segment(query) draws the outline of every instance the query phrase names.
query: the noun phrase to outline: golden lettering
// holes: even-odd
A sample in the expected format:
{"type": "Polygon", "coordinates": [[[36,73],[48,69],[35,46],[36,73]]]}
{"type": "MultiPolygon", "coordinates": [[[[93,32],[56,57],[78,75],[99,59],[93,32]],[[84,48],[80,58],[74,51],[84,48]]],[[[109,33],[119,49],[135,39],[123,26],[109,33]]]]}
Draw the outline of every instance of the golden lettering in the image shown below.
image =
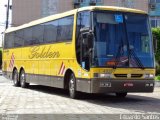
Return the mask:
{"type": "Polygon", "coordinates": [[[42,47],[34,46],[36,47],[32,47],[30,51],[31,54],[29,56],[30,59],[39,58],[56,58],[60,57],[60,55],[59,51],[51,51],[51,46],[49,47],[42,47]]]}

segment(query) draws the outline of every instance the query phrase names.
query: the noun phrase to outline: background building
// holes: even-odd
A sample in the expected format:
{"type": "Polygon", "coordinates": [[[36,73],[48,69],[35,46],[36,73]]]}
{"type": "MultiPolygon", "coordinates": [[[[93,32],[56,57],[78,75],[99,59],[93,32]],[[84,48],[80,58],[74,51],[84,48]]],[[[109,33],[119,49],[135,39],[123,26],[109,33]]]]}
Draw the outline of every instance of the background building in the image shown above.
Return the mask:
{"type": "Polygon", "coordinates": [[[151,22],[152,27],[160,27],[160,0],[150,0],[149,3],[149,11],[151,22]]]}
{"type": "Polygon", "coordinates": [[[114,6],[118,6],[125,7],[134,8],[146,11],[148,12],[148,0],[74,0],[74,5],[77,5],[81,7],[91,5],[103,5],[114,6]]]}
{"type": "Polygon", "coordinates": [[[37,19],[54,14],[59,13],[76,8],[90,5],[102,5],[115,6],[119,6],[132,8],[144,10],[144,11],[148,12],[148,0],[12,0],[12,26],[18,26],[20,25],[31,21],[37,19]]]}
{"type": "Polygon", "coordinates": [[[54,14],[63,12],[69,10],[73,9],[73,4],[72,0],[12,0],[12,26],[18,26],[25,23],[38,19],[44,17],[54,14]]]}

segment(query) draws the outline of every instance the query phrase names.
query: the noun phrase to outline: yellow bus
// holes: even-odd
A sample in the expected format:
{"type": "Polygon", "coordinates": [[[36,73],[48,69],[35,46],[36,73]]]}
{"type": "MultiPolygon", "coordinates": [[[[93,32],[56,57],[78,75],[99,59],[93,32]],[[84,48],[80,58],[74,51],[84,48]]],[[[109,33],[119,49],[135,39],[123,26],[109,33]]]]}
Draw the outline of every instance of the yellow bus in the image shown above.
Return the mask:
{"type": "Polygon", "coordinates": [[[68,90],[70,97],[74,98],[78,97],[78,92],[93,93],[115,93],[116,96],[121,97],[125,97],[128,92],[153,92],[154,88],[154,78],[155,74],[154,59],[153,45],[151,31],[148,16],[144,11],[126,8],[109,6],[90,6],[88,7],[80,8],[63,13],[50,16],[28,23],[18,27],[14,27],[6,30],[5,35],[3,57],[3,74],[9,78],[12,79],[15,86],[20,86],[23,88],[28,87],[30,83],[34,83],[40,85],[62,88],[68,90]]]}

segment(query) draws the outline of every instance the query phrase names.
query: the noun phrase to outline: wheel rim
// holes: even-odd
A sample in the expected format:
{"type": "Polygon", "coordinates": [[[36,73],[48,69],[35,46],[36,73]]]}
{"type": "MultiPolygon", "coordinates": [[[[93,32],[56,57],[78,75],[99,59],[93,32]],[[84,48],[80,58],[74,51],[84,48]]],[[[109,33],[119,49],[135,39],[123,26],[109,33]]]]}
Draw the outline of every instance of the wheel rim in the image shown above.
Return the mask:
{"type": "Polygon", "coordinates": [[[20,78],[21,82],[21,86],[23,86],[25,82],[25,77],[24,73],[22,73],[20,78]]]}
{"type": "Polygon", "coordinates": [[[70,80],[70,94],[73,95],[74,95],[75,87],[73,75],[70,80]]]}

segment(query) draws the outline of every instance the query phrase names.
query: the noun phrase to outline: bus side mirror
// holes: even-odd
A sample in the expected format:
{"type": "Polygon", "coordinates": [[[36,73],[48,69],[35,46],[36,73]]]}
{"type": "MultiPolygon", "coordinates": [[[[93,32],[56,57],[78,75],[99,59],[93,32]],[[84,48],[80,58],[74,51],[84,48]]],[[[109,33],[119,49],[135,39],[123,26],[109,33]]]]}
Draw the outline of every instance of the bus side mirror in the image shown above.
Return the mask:
{"type": "Polygon", "coordinates": [[[93,34],[92,30],[89,29],[91,28],[86,27],[81,29],[80,30],[81,34],[84,41],[84,44],[88,46],[89,50],[91,48],[93,48],[93,34]]]}
{"type": "Polygon", "coordinates": [[[91,30],[88,34],[88,36],[87,40],[88,46],[89,48],[93,48],[93,37],[94,39],[93,32],[91,30]]]}
{"type": "Polygon", "coordinates": [[[84,33],[86,33],[90,31],[90,28],[89,27],[85,27],[80,29],[81,34],[84,33]]]}

